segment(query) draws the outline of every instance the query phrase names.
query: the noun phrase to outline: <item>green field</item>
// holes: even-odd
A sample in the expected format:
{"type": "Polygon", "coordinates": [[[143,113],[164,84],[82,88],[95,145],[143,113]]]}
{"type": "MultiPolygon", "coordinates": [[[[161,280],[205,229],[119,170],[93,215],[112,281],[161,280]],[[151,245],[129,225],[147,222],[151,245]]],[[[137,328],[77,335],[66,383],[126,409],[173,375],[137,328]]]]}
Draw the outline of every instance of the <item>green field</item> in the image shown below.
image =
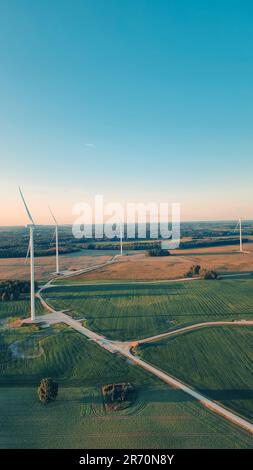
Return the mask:
{"type": "MultiPolygon", "coordinates": [[[[29,317],[30,313],[30,303],[29,296],[27,295],[23,295],[23,299],[21,299],[17,301],[0,301],[0,320],[4,320],[8,318],[24,318],[29,317]]],[[[44,313],[44,309],[38,299],[36,299],[36,312],[39,316],[40,315],[44,313]]]]}
{"type": "MultiPolygon", "coordinates": [[[[113,448],[253,448],[252,438],[249,434],[209,411],[183,392],[173,389],[119,355],[109,353],[64,325],[56,325],[37,330],[30,326],[17,329],[0,330],[0,415],[4,426],[0,427],[0,447],[55,448],[113,448]],[[119,412],[105,411],[100,387],[111,382],[129,381],[137,391],[137,399],[133,405],[119,412]],[[59,396],[55,403],[45,406],[39,403],[36,392],[37,385],[40,379],[49,375],[58,381],[60,388],[59,396]]],[[[84,318],[89,327],[111,338],[123,339],[144,337],[195,322],[220,319],[253,318],[253,307],[250,300],[250,292],[253,286],[253,280],[224,280],[165,283],[130,283],[69,286],[58,286],[43,292],[46,299],[57,309],[69,308],[72,315],[84,318]]],[[[253,411],[251,400],[252,379],[250,374],[252,361],[251,336],[253,328],[234,326],[230,328],[211,328],[170,338],[142,348],[140,352],[146,359],[162,368],[247,417],[252,419],[253,411]]],[[[29,302],[25,299],[20,301],[0,303],[0,318],[23,317],[29,315],[29,302]]],[[[37,311],[41,313],[43,309],[39,305],[37,311]]]]}
{"type": "MultiPolygon", "coordinates": [[[[5,352],[1,359],[0,417],[3,424],[0,428],[0,448],[7,448],[131,448],[248,448],[252,447],[252,440],[250,435],[210,412],[182,392],[170,388],[146,372],[117,355],[113,355],[87,340],[82,336],[64,327],[56,326],[45,331],[33,332],[28,328],[2,333],[0,339],[0,350],[5,352]],[[132,407],[120,412],[106,412],[103,405],[101,393],[101,385],[122,380],[130,381],[137,389],[137,398],[132,407]],[[36,388],[39,378],[52,375],[60,383],[60,391],[56,402],[46,406],[39,403],[36,393],[36,388]],[[43,354],[33,359],[17,359],[8,354],[9,346],[17,341],[23,342],[31,338],[43,348],[43,354]],[[38,337],[42,332],[45,337],[38,337]]],[[[31,343],[29,343],[29,355],[31,352],[31,343]]]]}
{"type": "Polygon", "coordinates": [[[253,280],[231,280],[180,282],[135,283],[135,286],[131,283],[66,286],[59,286],[46,290],[43,294],[51,305],[58,309],[70,309],[72,315],[86,319],[86,324],[89,328],[102,334],[109,338],[126,340],[143,338],[188,324],[200,322],[225,319],[229,320],[243,318],[253,318],[253,305],[251,297],[253,286],[253,280]]]}
{"type": "Polygon", "coordinates": [[[253,372],[252,368],[253,360],[253,327],[232,325],[234,326],[211,327],[181,334],[155,342],[141,345],[138,349],[138,354],[146,360],[197,389],[207,396],[219,402],[248,419],[253,421],[253,372]]]}

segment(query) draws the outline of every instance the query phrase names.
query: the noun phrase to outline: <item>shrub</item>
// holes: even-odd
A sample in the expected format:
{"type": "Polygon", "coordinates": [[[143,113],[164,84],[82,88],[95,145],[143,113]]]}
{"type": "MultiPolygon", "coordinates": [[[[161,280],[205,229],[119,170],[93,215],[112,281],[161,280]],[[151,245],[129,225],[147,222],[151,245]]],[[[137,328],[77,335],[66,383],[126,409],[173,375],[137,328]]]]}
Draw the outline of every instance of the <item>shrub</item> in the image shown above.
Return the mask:
{"type": "Polygon", "coordinates": [[[213,280],[217,279],[218,275],[216,271],[210,270],[203,270],[201,273],[202,278],[206,280],[213,280]]]}
{"type": "Polygon", "coordinates": [[[39,399],[42,403],[46,404],[56,399],[58,392],[58,384],[51,378],[45,378],[43,379],[42,379],[38,388],[38,393],[39,399]]]}
{"type": "Polygon", "coordinates": [[[159,246],[155,247],[153,247],[149,249],[148,250],[148,255],[153,257],[157,256],[169,256],[170,254],[171,253],[167,250],[163,249],[159,246]]]}

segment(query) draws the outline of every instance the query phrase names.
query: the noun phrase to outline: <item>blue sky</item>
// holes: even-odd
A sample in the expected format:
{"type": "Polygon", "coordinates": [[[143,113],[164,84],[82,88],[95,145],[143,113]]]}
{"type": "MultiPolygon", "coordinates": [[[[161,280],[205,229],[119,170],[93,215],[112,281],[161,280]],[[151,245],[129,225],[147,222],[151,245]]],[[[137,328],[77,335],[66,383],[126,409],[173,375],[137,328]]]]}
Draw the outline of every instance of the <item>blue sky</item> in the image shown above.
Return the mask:
{"type": "Polygon", "coordinates": [[[72,222],[71,207],[75,201],[91,199],[97,193],[104,194],[108,201],[157,201],[180,202],[184,219],[253,218],[252,189],[253,59],[252,2],[244,0],[190,0],[117,0],[53,0],[0,0],[0,117],[1,197],[5,201],[0,224],[24,223],[25,218],[18,200],[17,185],[21,184],[24,192],[39,222],[44,223],[50,218],[46,209],[48,202],[55,207],[62,222],[72,222]]]}

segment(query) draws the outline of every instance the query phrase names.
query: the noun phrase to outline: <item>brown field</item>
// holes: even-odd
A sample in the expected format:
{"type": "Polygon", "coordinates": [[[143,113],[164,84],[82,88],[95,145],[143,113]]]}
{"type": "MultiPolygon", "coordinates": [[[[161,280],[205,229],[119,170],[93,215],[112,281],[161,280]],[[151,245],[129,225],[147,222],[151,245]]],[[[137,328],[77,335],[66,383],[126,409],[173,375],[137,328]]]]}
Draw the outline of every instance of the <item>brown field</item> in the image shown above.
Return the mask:
{"type": "Polygon", "coordinates": [[[214,247],[184,250],[175,250],[171,256],[167,257],[148,257],[144,252],[131,256],[123,256],[119,262],[88,274],[78,276],[74,279],[99,280],[159,280],[174,279],[184,277],[186,272],[192,264],[200,264],[202,268],[217,270],[220,273],[253,272],[253,245],[249,243],[244,245],[244,250],[250,251],[250,254],[242,253],[238,253],[238,246],[230,246],[214,247]]]}
{"type": "MultiPolygon", "coordinates": [[[[29,271],[29,260],[25,263],[25,258],[13,258],[9,259],[0,259],[0,280],[13,279],[29,279],[30,274],[29,271]]],[[[60,270],[73,269],[83,269],[90,266],[99,264],[109,260],[112,256],[77,256],[73,257],[65,255],[59,257],[60,270]]],[[[45,280],[51,277],[52,274],[55,270],[55,259],[54,255],[49,257],[39,257],[35,259],[35,274],[36,280],[45,280]]]]}
{"type": "MultiPolygon", "coordinates": [[[[249,272],[253,271],[253,243],[244,244],[244,250],[251,252],[248,254],[244,253],[242,254],[238,253],[238,246],[231,246],[213,247],[183,250],[175,250],[171,256],[167,257],[148,257],[145,252],[138,252],[134,255],[128,256],[124,256],[116,263],[87,274],[83,274],[75,277],[76,280],[80,279],[93,280],[162,280],[179,278],[184,276],[186,272],[192,264],[200,264],[202,268],[212,269],[216,270],[220,273],[237,272],[249,272]]],[[[29,259],[25,265],[25,258],[13,258],[11,259],[0,259],[0,280],[9,279],[29,279],[29,259]]],[[[94,265],[101,264],[112,257],[110,256],[71,256],[65,255],[60,257],[60,270],[73,269],[81,269],[94,265]]],[[[42,280],[48,279],[55,270],[55,259],[53,255],[49,257],[40,257],[36,258],[36,280],[42,280]]]]}

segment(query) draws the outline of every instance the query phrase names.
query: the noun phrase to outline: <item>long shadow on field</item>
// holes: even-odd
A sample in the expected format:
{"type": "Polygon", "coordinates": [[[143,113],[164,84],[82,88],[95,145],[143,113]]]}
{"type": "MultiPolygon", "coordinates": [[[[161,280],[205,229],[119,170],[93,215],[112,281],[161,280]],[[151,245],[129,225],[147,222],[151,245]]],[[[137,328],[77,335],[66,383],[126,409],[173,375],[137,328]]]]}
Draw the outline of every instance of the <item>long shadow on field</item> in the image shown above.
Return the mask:
{"type": "Polygon", "coordinates": [[[249,400],[249,399],[253,400],[253,390],[249,389],[220,389],[216,390],[212,389],[199,389],[200,393],[202,393],[207,396],[211,397],[212,399],[220,401],[227,400],[249,400]]]}
{"type": "Polygon", "coordinates": [[[44,290],[45,293],[52,292],[52,293],[57,292],[65,291],[75,292],[81,292],[88,291],[90,292],[95,291],[99,291],[104,294],[104,293],[114,291],[127,291],[131,290],[132,291],[145,290],[149,291],[150,290],[154,291],[157,290],[161,291],[162,290],[172,290],[176,288],[177,290],[181,289],[185,289],[185,286],[179,282],[176,286],[171,284],[162,283],[152,284],[142,284],[138,285],[138,284],[131,285],[131,283],[127,284],[116,284],[100,285],[98,284],[93,286],[91,285],[82,285],[74,286],[76,285],[68,286],[58,286],[44,290]]]}

